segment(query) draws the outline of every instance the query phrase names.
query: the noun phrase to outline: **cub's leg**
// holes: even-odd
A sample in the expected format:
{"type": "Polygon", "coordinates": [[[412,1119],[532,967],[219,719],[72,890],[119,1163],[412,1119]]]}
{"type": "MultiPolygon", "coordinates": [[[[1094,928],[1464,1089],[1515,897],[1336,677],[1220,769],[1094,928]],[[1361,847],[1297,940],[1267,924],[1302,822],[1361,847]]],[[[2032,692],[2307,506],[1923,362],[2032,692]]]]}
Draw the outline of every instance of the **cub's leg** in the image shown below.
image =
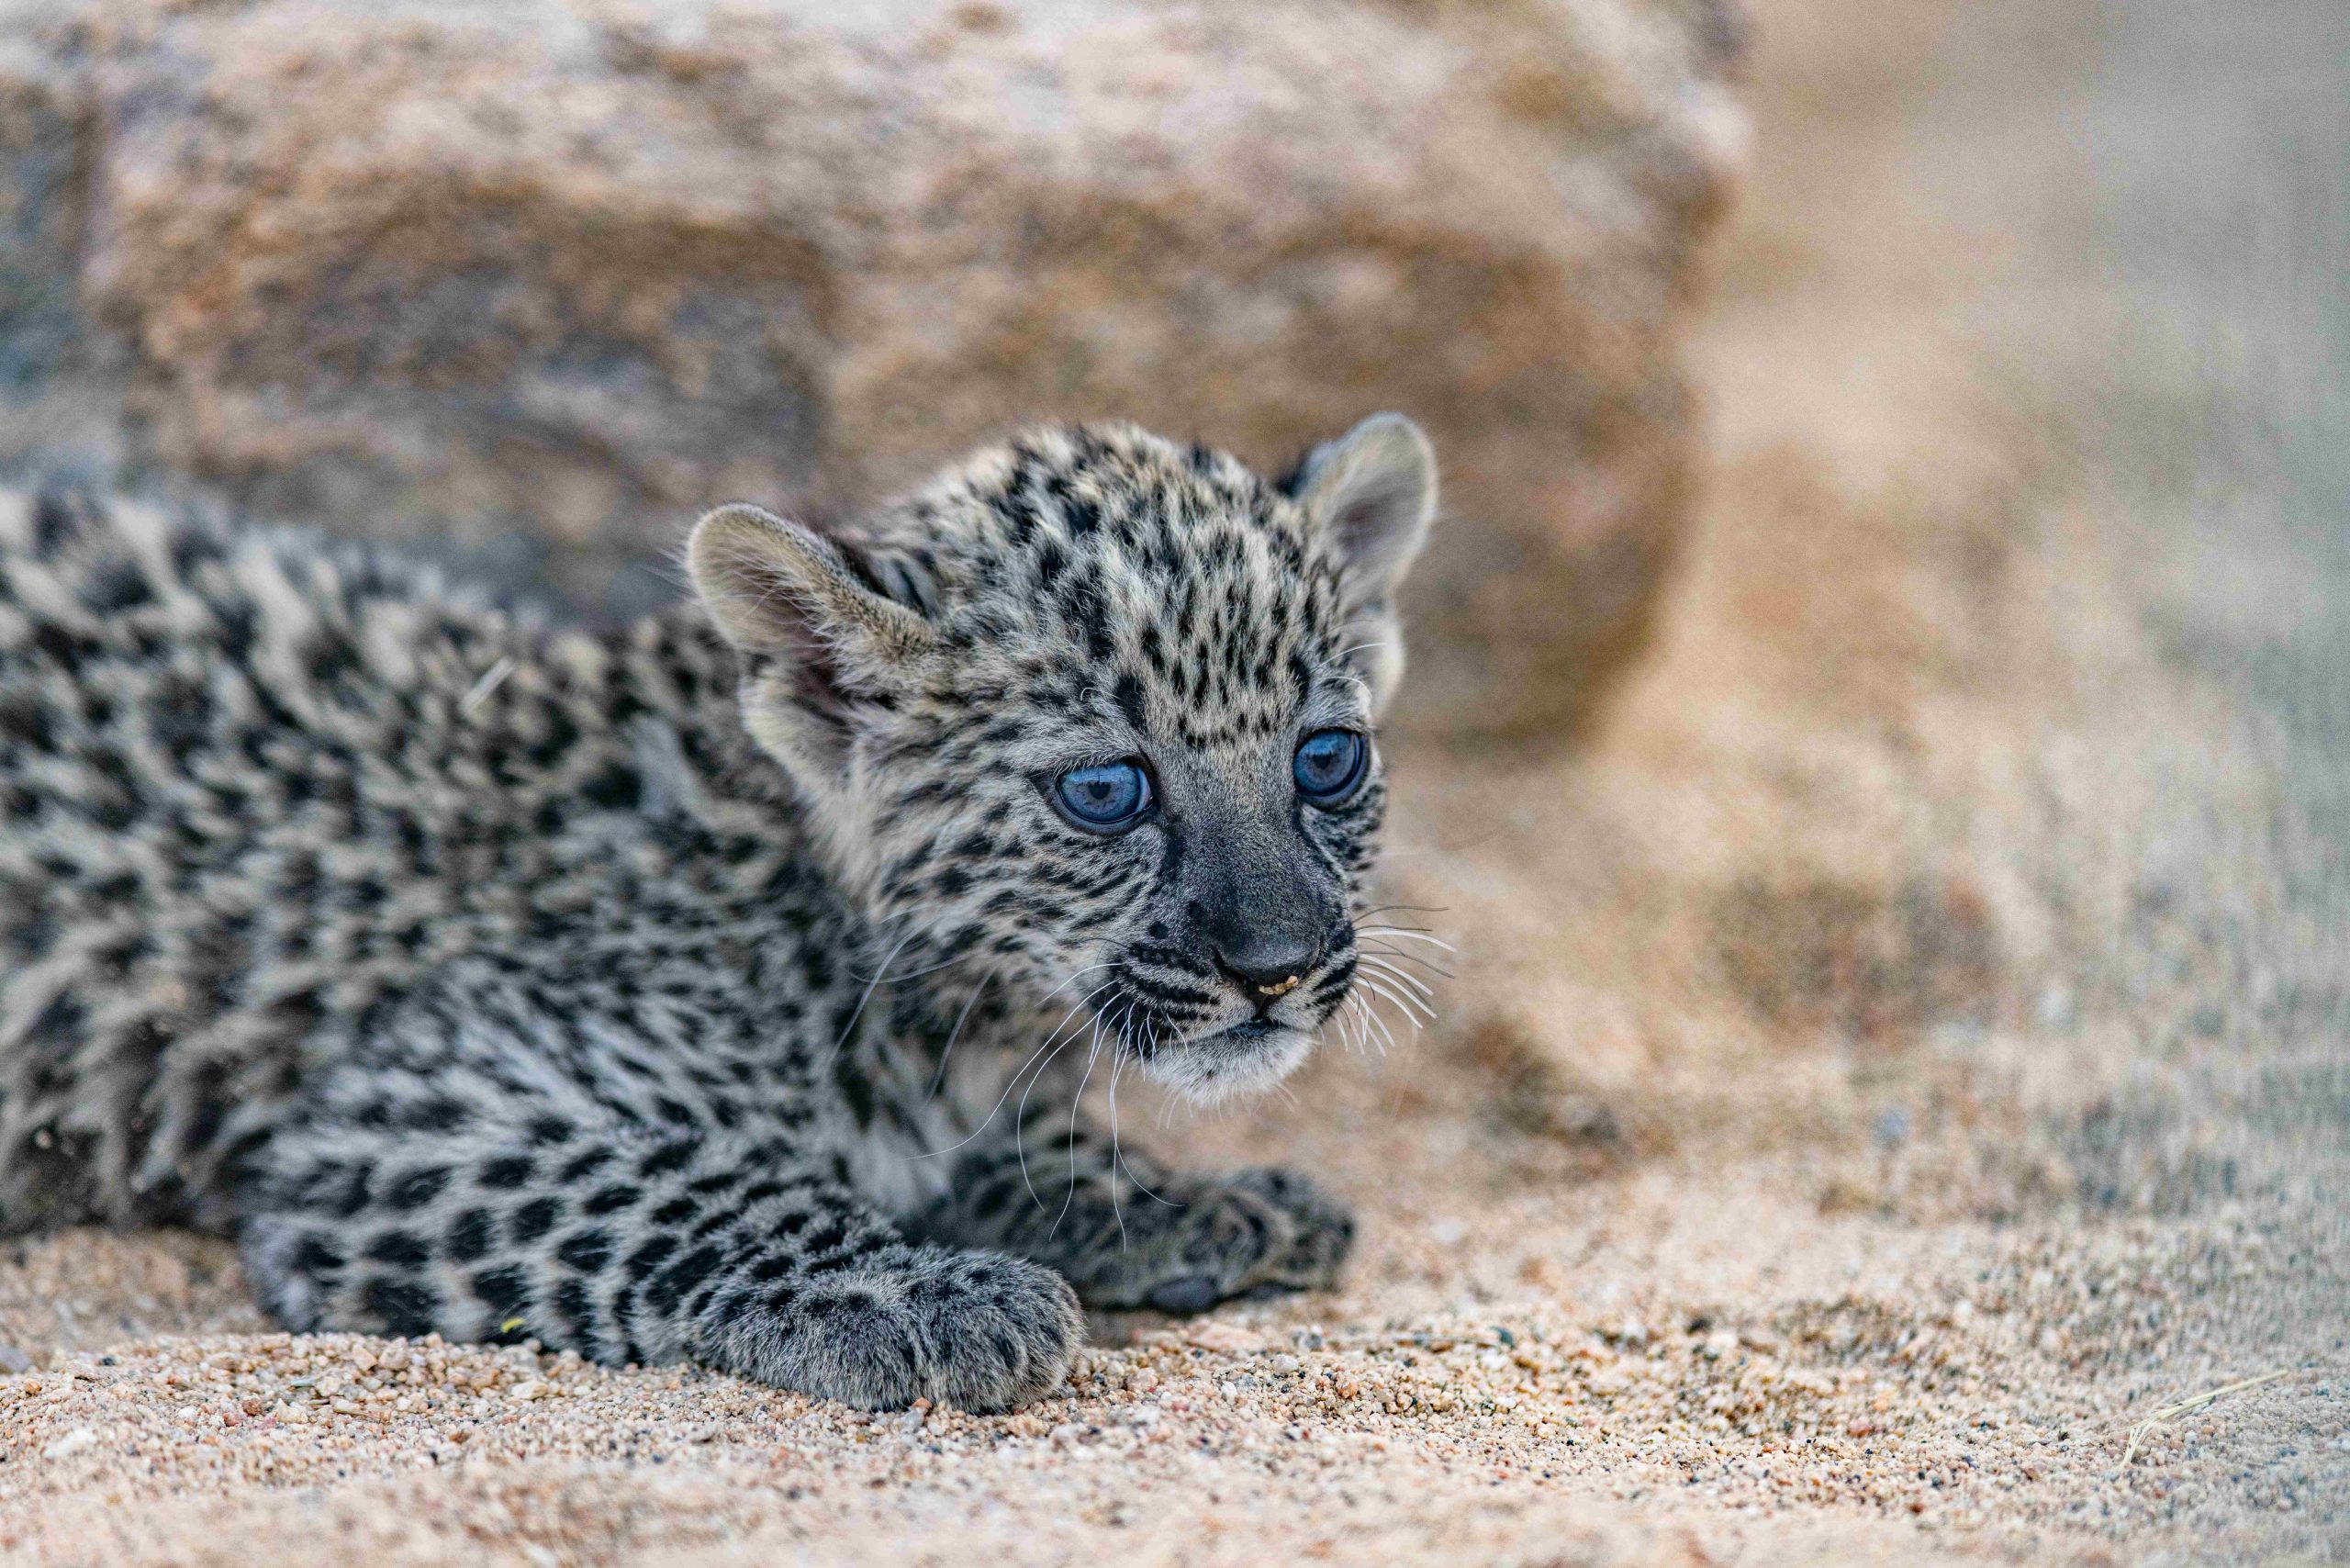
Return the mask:
{"type": "Polygon", "coordinates": [[[1069,1287],[1046,1270],[1012,1257],[913,1244],[844,1187],[792,1165],[779,1147],[735,1137],[660,1139],[552,1114],[441,1133],[319,1123],[286,1128],[243,1193],[241,1238],[248,1268],[268,1305],[290,1326],[477,1340],[534,1338],[606,1363],[692,1360],[769,1383],[871,1408],[902,1407],[921,1396],[970,1409],[996,1409],[1032,1400],[1060,1383],[1082,1328],[1069,1287]]]}
{"type": "Polygon", "coordinates": [[[744,1102],[747,1081],[694,1055],[692,1041],[720,1036],[721,1018],[679,1013],[656,1047],[632,1032],[626,991],[568,973],[515,980],[487,966],[460,967],[370,1027],[341,1064],[319,1071],[252,1162],[235,1194],[241,1249],[264,1303],[290,1326],[478,1339],[533,1338],[607,1364],[692,1360],[774,1384],[870,1407],[902,1406],[920,1397],[979,1410],[1020,1404],[1059,1383],[1082,1331],[1071,1289],[1048,1270],[1015,1258],[919,1244],[805,1155],[789,1123],[815,1116],[803,1089],[769,1078],[766,1103],[744,1102]]]}
{"type": "Polygon", "coordinates": [[[1006,1252],[1046,1264],[1069,1280],[1087,1305],[1104,1308],[1148,1307],[1179,1315],[1202,1311],[1224,1299],[1260,1292],[1324,1288],[1333,1283],[1354,1239],[1352,1216],[1304,1177],[1274,1168],[1219,1175],[1169,1173],[1130,1150],[1115,1151],[1108,1136],[1081,1124],[1072,1137],[1063,1125],[1027,1128],[1024,1147],[1010,1137],[966,1156],[954,1170],[949,1193],[912,1222],[917,1232],[946,1243],[1006,1252]]]}

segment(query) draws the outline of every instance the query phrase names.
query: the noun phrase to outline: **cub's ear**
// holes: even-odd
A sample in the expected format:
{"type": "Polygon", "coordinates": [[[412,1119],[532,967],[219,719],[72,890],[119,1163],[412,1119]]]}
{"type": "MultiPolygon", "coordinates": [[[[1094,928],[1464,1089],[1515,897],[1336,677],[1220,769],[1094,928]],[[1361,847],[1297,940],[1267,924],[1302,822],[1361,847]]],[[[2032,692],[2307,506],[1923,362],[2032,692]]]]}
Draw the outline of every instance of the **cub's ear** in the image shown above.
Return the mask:
{"type": "Polygon", "coordinates": [[[847,548],[805,526],[744,502],[719,507],[699,520],[689,539],[686,554],[694,587],[722,633],[744,652],[788,656],[830,653],[849,663],[896,664],[934,645],[932,628],[921,612],[887,596],[873,569],[847,548]]]}
{"type": "Polygon", "coordinates": [[[1352,640],[1364,647],[1364,664],[1377,706],[1383,708],[1401,678],[1404,658],[1400,625],[1393,607],[1393,595],[1427,540],[1437,505],[1437,471],[1432,446],[1416,423],[1400,414],[1385,413],[1368,418],[1341,438],[1315,448],[1304,460],[1286,487],[1305,510],[1310,525],[1331,542],[1340,561],[1342,597],[1352,640]]]}
{"type": "Polygon", "coordinates": [[[697,592],[722,633],[746,655],[745,721],[755,737],[806,783],[826,790],[844,787],[856,719],[886,704],[912,662],[936,645],[934,629],[923,613],[884,592],[881,579],[861,555],[807,527],[748,504],[723,505],[699,520],[687,545],[687,564],[697,592]]]}

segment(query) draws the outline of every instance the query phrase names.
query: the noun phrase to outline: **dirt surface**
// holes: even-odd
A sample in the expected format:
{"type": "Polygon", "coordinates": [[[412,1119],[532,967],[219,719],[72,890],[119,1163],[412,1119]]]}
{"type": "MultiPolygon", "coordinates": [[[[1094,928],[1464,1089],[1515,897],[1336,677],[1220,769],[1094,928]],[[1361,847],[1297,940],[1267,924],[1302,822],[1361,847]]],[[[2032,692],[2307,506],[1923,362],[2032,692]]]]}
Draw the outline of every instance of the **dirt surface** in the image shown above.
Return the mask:
{"type": "Polygon", "coordinates": [[[2282,5],[2221,29],[2182,3],[2111,17],[2008,0],[1993,5],[1762,8],[1756,180],[1700,355],[1718,453],[1706,521],[1642,670],[1589,749],[1561,762],[1416,751],[1400,759],[1393,895],[1456,946],[1432,1027],[1372,1058],[1334,1048],[1274,1103],[1219,1120],[1127,1103],[1128,1130],[1200,1160],[1281,1158],[1322,1173],[1362,1207],[1364,1249],[1344,1291],[1183,1323],[1107,1321],[1066,1394],[1014,1417],[863,1416],[693,1371],[608,1372],[522,1352],[271,1335],[243,1304],[228,1249],[189,1238],[63,1237],[0,1248],[0,1339],[35,1365],[0,1380],[0,1554],[55,1563],[1342,1562],[2336,1562],[2350,1559],[2350,880],[2349,543],[2340,538],[2345,324],[2326,284],[2350,249],[2340,173],[2310,150],[2347,148],[2339,8],[2282,5]]]}

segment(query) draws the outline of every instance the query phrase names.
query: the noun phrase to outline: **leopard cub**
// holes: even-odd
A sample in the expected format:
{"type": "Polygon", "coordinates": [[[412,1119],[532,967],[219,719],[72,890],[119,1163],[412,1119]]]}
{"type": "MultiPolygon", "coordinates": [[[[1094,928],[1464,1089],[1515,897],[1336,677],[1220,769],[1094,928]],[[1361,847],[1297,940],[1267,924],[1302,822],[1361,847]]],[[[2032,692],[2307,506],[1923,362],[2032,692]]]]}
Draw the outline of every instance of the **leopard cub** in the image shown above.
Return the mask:
{"type": "Polygon", "coordinates": [[[234,1233],[264,1304],[291,1327],[542,1342],[610,1363],[684,1359],[863,1406],[1018,1405],[1058,1383],[1083,1332],[1079,1304],[1192,1313],[1235,1294],[1326,1285],[1348,1252],[1350,1218],[1305,1178],[1278,1170],[1189,1174],[1119,1148],[1072,1107],[1123,1070],[1209,1099],[1278,1081],[1382,964],[1357,930],[1386,790],[1373,728],[1404,662],[1393,596],[1432,521],[1434,460],[1416,426],[1379,416],[1269,482],[1227,455],[1119,426],[1048,428],[978,454],[916,493],[830,532],[739,504],[703,518],[686,552],[698,602],[609,634],[547,627],[383,555],[58,490],[0,497],[0,1231],[84,1221],[194,1223],[234,1233]]]}

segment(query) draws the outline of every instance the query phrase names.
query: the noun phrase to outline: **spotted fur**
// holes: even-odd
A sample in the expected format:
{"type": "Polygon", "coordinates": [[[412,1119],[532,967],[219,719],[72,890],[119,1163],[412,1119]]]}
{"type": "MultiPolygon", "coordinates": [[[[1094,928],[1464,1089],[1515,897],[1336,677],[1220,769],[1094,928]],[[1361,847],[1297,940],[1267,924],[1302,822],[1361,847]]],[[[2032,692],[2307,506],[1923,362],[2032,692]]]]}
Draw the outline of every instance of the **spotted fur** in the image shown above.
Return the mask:
{"type": "Polygon", "coordinates": [[[1346,1255],[1351,1222],[1304,1179],[1271,1170],[1214,1178],[1165,1171],[1073,1111],[1082,1089],[1137,1070],[1200,1096],[1269,1083],[1296,1065],[1363,974],[1355,922],[1384,798],[1379,774],[1328,808],[1301,802],[1289,773],[1298,738],[1321,727],[1370,731],[1401,669],[1392,595],[1433,510],[1432,464],[1416,428],[1373,420],[1272,484],[1225,455],[1121,427],[1047,429],[990,451],[836,535],[737,506],[704,519],[688,553],[700,603],[605,636],[543,627],[381,555],[57,491],[0,498],[0,1230],[82,1221],[196,1223],[235,1232],[265,1304],[290,1326],[543,1341],[607,1361],[688,1359],[861,1405],[1015,1405],[1057,1383],[1081,1332],[1077,1302],[1192,1311],[1242,1292],[1326,1284],[1346,1255]],[[1105,836],[1055,811],[1051,781],[1069,767],[1128,756],[1149,767],[1160,804],[1142,826],[1105,836]],[[1278,929],[1299,972],[1266,986],[1236,951],[1278,929]]]}

